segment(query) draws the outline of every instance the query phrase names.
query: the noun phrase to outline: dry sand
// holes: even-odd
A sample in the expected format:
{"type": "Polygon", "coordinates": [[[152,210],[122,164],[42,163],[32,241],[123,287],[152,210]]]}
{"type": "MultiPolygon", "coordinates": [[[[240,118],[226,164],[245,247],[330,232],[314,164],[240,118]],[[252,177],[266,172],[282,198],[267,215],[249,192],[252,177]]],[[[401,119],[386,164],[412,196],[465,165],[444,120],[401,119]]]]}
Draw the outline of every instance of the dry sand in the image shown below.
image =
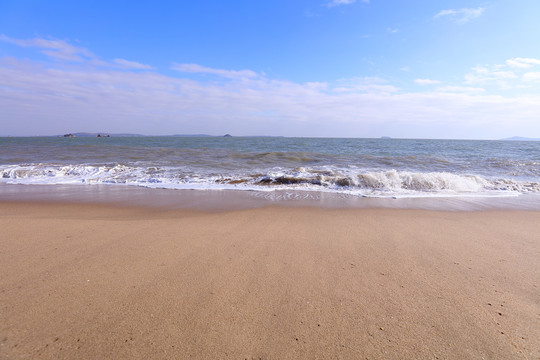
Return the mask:
{"type": "Polygon", "coordinates": [[[0,359],[436,359],[540,359],[540,211],[444,212],[413,210],[334,210],[311,208],[265,208],[214,213],[189,211],[167,211],[87,205],[1,203],[0,208],[0,359]]]}

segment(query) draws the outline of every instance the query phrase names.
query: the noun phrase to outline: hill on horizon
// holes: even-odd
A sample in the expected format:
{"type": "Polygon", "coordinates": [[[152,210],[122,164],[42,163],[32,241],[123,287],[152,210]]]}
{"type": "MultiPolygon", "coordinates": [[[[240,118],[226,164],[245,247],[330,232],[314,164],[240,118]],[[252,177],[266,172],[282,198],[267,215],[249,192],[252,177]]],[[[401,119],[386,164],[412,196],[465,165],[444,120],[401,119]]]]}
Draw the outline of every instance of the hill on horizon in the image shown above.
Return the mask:
{"type": "Polygon", "coordinates": [[[525,137],[515,136],[513,137],[511,137],[502,139],[500,140],[511,141],[540,141],[540,138],[529,138],[525,137]]]}

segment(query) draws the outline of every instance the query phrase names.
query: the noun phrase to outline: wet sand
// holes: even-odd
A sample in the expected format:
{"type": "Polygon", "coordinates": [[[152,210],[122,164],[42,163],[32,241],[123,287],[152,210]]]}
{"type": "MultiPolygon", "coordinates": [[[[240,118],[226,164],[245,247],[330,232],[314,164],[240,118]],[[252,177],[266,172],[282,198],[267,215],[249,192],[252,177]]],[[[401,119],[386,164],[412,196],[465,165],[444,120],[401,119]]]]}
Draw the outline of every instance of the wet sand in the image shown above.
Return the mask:
{"type": "Polygon", "coordinates": [[[272,207],[216,212],[152,209],[90,204],[2,203],[0,210],[0,359],[331,359],[540,359],[540,212],[514,211],[455,212],[388,209],[339,209],[272,207]]]}

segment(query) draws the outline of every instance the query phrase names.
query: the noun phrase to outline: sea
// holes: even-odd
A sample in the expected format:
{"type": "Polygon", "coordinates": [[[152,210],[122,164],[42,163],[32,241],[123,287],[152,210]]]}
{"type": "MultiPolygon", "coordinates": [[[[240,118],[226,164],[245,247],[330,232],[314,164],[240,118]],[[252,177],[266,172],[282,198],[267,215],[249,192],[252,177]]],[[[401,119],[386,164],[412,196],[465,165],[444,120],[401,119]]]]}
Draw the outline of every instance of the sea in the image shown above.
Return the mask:
{"type": "Polygon", "coordinates": [[[62,185],[105,186],[112,191],[121,187],[134,187],[175,190],[208,190],[249,192],[259,197],[274,199],[279,197],[296,198],[316,198],[332,193],[337,198],[401,199],[436,198],[495,198],[540,199],[540,141],[508,141],[328,138],[177,136],[149,136],[113,137],[106,138],[90,137],[18,137],[0,138],[0,185],[62,185]]]}

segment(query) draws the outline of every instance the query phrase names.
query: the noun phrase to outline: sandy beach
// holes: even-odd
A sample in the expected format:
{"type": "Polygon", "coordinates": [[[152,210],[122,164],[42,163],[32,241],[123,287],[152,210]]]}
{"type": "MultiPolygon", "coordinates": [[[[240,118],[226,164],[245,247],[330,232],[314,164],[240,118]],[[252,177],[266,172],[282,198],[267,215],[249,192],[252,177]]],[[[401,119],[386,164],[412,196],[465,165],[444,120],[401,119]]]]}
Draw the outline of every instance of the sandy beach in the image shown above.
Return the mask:
{"type": "Polygon", "coordinates": [[[272,207],[214,212],[150,209],[89,204],[3,203],[0,210],[0,359],[421,359],[540,359],[540,212],[528,211],[455,212],[388,209],[336,209],[272,207]]]}

